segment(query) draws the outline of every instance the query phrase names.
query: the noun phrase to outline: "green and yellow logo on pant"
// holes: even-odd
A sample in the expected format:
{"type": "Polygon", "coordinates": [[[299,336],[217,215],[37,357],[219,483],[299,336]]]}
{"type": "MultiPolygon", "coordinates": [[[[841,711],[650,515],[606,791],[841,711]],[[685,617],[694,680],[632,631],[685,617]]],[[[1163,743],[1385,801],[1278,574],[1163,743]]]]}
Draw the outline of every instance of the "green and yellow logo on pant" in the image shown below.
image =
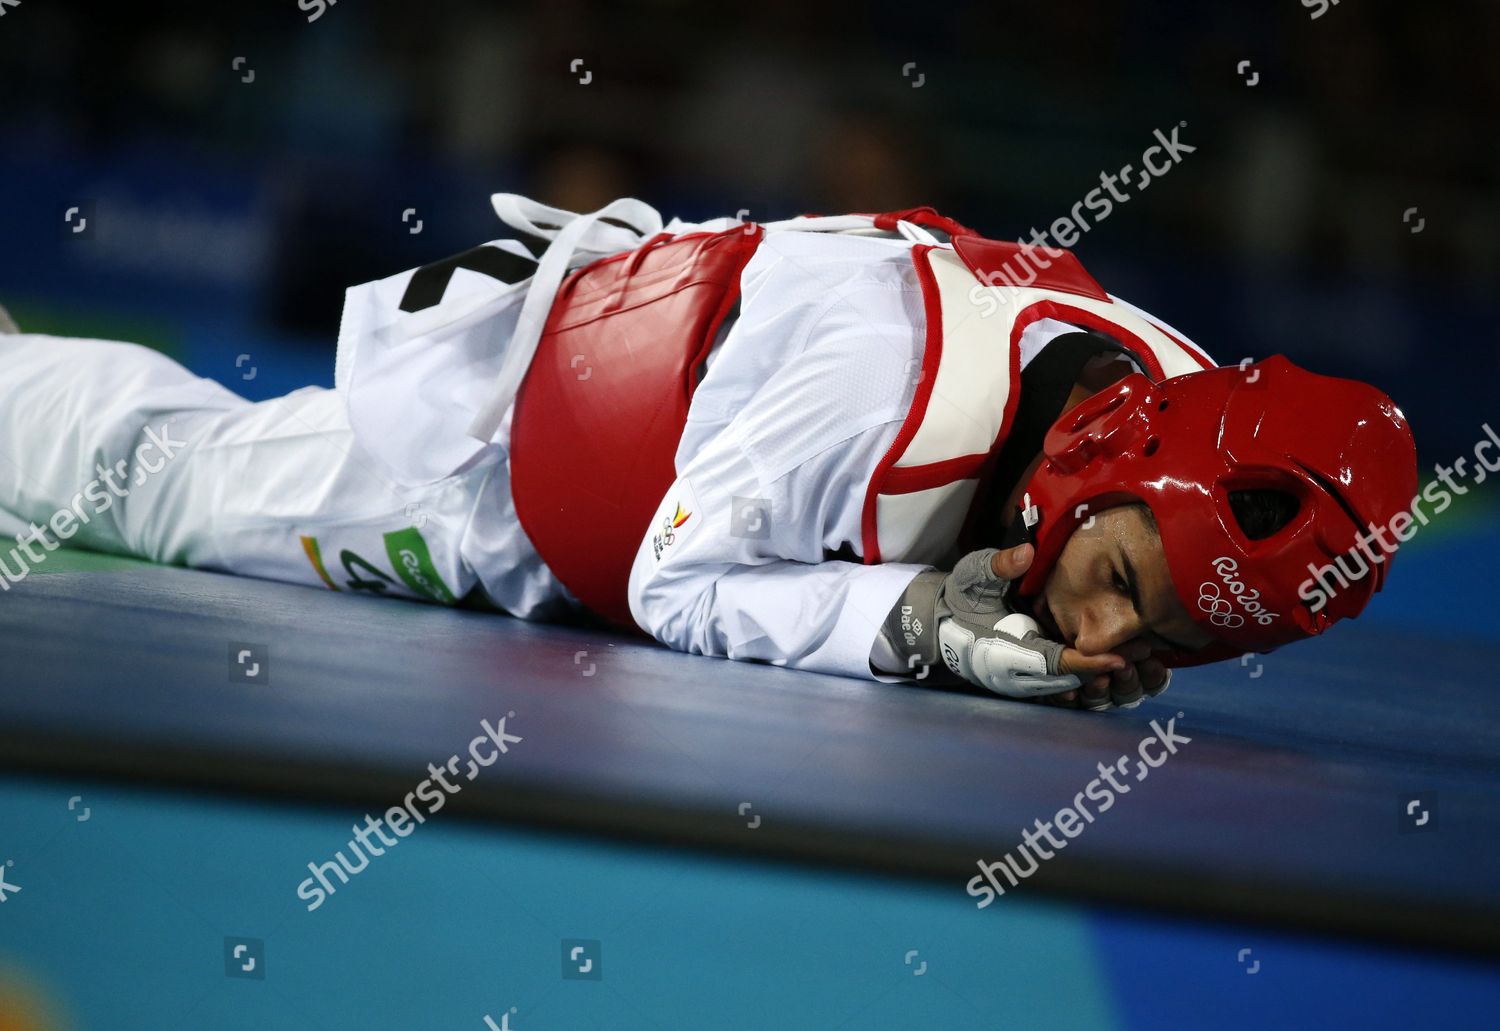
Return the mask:
{"type": "MultiPolygon", "coordinates": [[[[417,528],[408,528],[383,535],[382,541],[395,574],[408,589],[420,597],[438,604],[453,605],[457,600],[437,571],[426,543],[417,528]]],[[[349,578],[346,583],[349,590],[383,594],[397,582],[363,557],[348,549],[343,549],[338,555],[349,578]]],[[[332,590],[341,591],[323,563],[320,545],[315,537],[302,536],[300,540],[310,563],[321,581],[332,590]]]]}
{"type": "Polygon", "coordinates": [[[448,605],[455,604],[456,600],[435,569],[430,553],[419,531],[413,527],[384,535],[384,539],[388,555],[397,574],[411,589],[435,602],[448,605]]]}

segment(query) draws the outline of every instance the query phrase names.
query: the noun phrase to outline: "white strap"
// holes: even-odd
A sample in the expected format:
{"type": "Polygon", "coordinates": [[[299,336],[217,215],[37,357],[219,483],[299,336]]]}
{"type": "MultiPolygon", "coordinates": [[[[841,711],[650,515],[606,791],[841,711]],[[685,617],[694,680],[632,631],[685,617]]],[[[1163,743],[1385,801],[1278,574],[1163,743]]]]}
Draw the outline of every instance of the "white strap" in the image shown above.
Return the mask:
{"type": "Polygon", "coordinates": [[[592,213],[583,215],[554,208],[515,194],[496,194],[491,199],[498,216],[512,227],[553,241],[540,256],[499,372],[493,396],[469,426],[469,435],[486,442],[492,440],[532,361],[558,289],[572,266],[632,249],[663,230],[661,216],[653,207],[633,198],[621,198],[592,213]],[[601,221],[610,217],[626,224],[629,229],[601,221]],[[585,261],[574,262],[578,255],[585,261]]]}
{"type": "Polygon", "coordinates": [[[916,243],[937,246],[941,246],[940,242],[925,228],[905,220],[898,220],[897,229],[903,237],[916,243]]]}
{"type": "Polygon", "coordinates": [[[643,202],[628,198],[615,201],[591,215],[584,215],[546,205],[521,195],[498,193],[491,198],[493,208],[504,223],[523,232],[553,241],[565,227],[581,218],[612,218],[631,227],[627,228],[600,221],[586,233],[579,245],[578,250],[617,253],[622,249],[628,249],[643,237],[661,231],[661,217],[655,210],[643,202]]]}

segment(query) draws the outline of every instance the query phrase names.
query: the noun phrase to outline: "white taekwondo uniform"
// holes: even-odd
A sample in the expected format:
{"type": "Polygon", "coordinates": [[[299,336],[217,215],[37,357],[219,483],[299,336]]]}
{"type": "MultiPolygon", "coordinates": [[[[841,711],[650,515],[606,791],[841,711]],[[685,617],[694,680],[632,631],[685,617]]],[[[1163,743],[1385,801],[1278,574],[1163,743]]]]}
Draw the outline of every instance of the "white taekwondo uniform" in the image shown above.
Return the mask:
{"type": "MultiPolygon", "coordinates": [[[[663,226],[653,211],[632,200],[633,231],[615,230],[593,216],[511,284],[461,266],[452,270],[438,305],[414,316],[395,311],[416,270],[351,289],[345,305],[335,389],[309,388],[254,405],[152,351],[130,344],[24,334],[0,336],[0,532],[24,535],[29,525],[73,527],[73,542],[111,552],[342,591],[356,590],[451,604],[472,592],[522,619],[549,619],[579,604],[543,562],[516,518],[509,477],[514,387],[496,394],[495,380],[515,379],[517,329],[544,313],[562,273],[599,255],[624,251],[663,226]],[[169,461],[142,445],[165,435],[169,461]]],[[[642,539],[628,582],[630,611],[643,630],[675,649],[892,682],[869,667],[882,622],[912,578],[936,560],[864,562],[861,520],[872,475],[902,429],[923,369],[928,320],[911,254],[914,243],[946,246],[904,222],[898,237],[790,230],[768,233],[742,271],[739,311],[719,329],[674,456],[677,477],[642,539]],[[695,516],[663,532],[684,511],[695,516]]],[[[1020,368],[1074,324],[1042,317],[1019,335],[1020,368]]],[[[0,573],[14,590],[29,564],[64,533],[54,528],[33,541],[32,556],[0,548],[0,573]]],[[[1174,339],[1195,354],[1162,362],[1168,376],[1208,364],[1179,334],[1174,339]]],[[[505,239],[489,246],[532,263],[527,248],[505,239]]],[[[542,224],[534,204],[505,220],[542,224]]],[[[727,218],[698,227],[671,222],[668,232],[735,225],[727,218]]]]}

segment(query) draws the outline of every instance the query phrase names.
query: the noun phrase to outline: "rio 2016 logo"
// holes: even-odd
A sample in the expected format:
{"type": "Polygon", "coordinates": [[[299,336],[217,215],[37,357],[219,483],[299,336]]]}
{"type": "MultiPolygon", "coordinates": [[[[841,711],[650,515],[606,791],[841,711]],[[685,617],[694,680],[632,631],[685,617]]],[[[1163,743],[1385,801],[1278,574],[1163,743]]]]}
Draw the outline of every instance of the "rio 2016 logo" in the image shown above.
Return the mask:
{"type": "MultiPolygon", "coordinates": [[[[1272,624],[1279,614],[1267,610],[1259,600],[1260,592],[1250,588],[1238,577],[1238,563],[1230,557],[1219,557],[1212,564],[1224,586],[1247,615],[1263,626],[1272,624]]],[[[1210,615],[1210,622],[1217,626],[1233,629],[1243,625],[1244,617],[1234,611],[1234,607],[1229,598],[1224,597],[1219,584],[1205,580],[1200,586],[1199,609],[1210,615]]]]}

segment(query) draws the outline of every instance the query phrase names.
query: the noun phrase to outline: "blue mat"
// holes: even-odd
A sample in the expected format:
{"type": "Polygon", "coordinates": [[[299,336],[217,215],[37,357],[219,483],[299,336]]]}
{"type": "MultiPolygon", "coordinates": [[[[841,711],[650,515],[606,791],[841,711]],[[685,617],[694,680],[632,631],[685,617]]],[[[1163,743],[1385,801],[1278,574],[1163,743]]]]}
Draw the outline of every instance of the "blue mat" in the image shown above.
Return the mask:
{"type": "Polygon", "coordinates": [[[990,1026],[1003,1019],[1088,1027],[1317,1025],[1354,1012],[1370,1027],[1445,1022],[1434,1004],[1495,1008],[1500,829],[1500,701],[1492,687],[1500,647],[1485,596],[1500,567],[1483,519],[1413,545],[1368,617],[1275,655],[1180,673],[1170,692],[1130,713],[1097,715],[689,656],[603,633],[92,557],[65,557],[0,598],[6,689],[0,693],[0,855],[23,890],[0,908],[0,1001],[9,968],[97,1023],[109,998],[158,999],[150,1026],[352,1026],[483,1025],[516,1004],[515,1027],[744,1026],[746,1012],[782,1026],[990,1026]],[[358,815],[383,812],[501,716],[521,742],[452,798],[432,823],[310,913],[295,894],[309,864],[344,848],[358,815]],[[982,910],[965,889],[979,862],[1016,854],[1024,831],[1068,805],[1118,756],[1133,756],[1156,723],[1190,739],[1030,877],[982,910]],[[264,944],[268,994],[251,997],[224,966],[224,939],[239,935],[264,944]],[[604,986],[559,974],[563,941],[603,942],[604,986]],[[77,797],[100,822],[76,822],[77,797]],[[150,984],[186,1003],[173,1010],[150,984]]]}

